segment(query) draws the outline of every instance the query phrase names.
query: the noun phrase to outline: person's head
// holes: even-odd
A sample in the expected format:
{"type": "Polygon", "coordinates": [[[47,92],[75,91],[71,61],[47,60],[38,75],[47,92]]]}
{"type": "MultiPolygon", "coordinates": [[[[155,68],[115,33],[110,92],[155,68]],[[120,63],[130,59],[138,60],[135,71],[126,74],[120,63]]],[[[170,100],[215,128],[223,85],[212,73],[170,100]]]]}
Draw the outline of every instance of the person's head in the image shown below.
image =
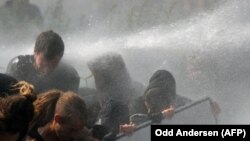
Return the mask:
{"type": "Polygon", "coordinates": [[[147,108],[149,113],[155,113],[160,112],[166,108],[167,108],[174,104],[175,99],[176,95],[176,83],[174,78],[172,74],[169,72],[165,70],[157,70],[150,79],[149,84],[144,94],[145,102],[145,104],[147,108]]]}
{"type": "MultiPolygon", "coordinates": [[[[81,130],[85,126],[87,119],[87,109],[84,101],[76,94],[72,92],[64,92],[57,90],[51,90],[49,91],[39,95],[41,96],[34,102],[35,110],[35,114],[36,114],[32,122],[31,126],[31,130],[37,130],[38,127],[42,127],[49,123],[50,123],[53,131],[56,135],[58,138],[70,140],[74,135],[76,133],[81,130]]],[[[30,136],[32,137],[31,133],[30,136]]]]}
{"type": "Polygon", "coordinates": [[[19,81],[12,77],[6,74],[4,74],[0,73],[0,98],[4,98],[11,95],[30,94],[28,93],[34,94],[34,86],[25,81],[19,81]]]}
{"type": "Polygon", "coordinates": [[[28,83],[24,82],[21,82],[16,84],[16,88],[18,88],[19,92],[15,95],[8,96],[4,98],[0,98],[0,136],[1,140],[7,140],[5,141],[16,140],[21,141],[26,135],[28,130],[29,124],[33,117],[34,113],[33,101],[35,100],[36,96],[32,93],[33,89],[28,83]]]}
{"type": "Polygon", "coordinates": [[[46,31],[39,34],[36,40],[34,51],[35,66],[38,71],[42,73],[48,73],[52,71],[56,68],[62,57],[64,53],[64,44],[62,38],[58,34],[51,30],[47,31],[46,31]]]}
{"type": "Polygon", "coordinates": [[[113,52],[110,52],[97,57],[88,63],[88,66],[92,73],[94,77],[97,90],[103,90],[108,86],[113,86],[115,85],[119,87],[119,85],[121,85],[125,87],[125,85],[129,85],[130,79],[129,73],[128,72],[124,61],[121,55],[113,52]]]}
{"type": "Polygon", "coordinates": [[[58,137],[61,138],[68,139],[70,140],[74,135],[76,133],[83,129],[86,125],[87,119],[87,110],[85,102],[76,94],[72,92],[67,92],[63,94],[63,95],[58,101],[56,106],[56,110],[54,116],[53,122],[55,131],[58,137]]]}
{"type": "Polygon", "coordinates": [[[4,74],[0,73],[0,97],[3,97],[14,94],[16,93],[13,91],[13,87],[18,81],[14,78],[6,74],[4,74]]]}

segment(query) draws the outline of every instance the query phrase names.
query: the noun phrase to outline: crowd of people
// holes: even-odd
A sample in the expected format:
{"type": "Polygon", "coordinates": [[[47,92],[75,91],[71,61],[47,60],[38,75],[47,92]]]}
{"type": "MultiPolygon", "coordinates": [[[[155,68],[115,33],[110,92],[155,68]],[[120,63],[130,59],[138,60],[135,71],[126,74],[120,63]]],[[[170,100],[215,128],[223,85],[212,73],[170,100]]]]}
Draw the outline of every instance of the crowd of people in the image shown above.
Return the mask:
{"type": "Polygon", "coordinates": [[[176,93],[176,82],[174,77],[168,70],[157,70],[150,79],[147,87],[136,81],[131,77],[124,61],[121,55],[114,52],[101,55],[88,62],[88,66],[95,80],[95,88],[91,91],[82,89],[80,92],[79,88],[80,78],[76,69],[62,60],[64,52],[64,42],[60,35],[50,29],[39,34],[36,40],[33,55],[20,55],[10,60],[5,74],[0,74],[0,139],[4,141],[24,141],[52,141],[56,140],[63,141],[115,141],[117,133],[131,134],[138,124],[148,120],[158,123],[165,118],[172,118],[174,115],[174,110],[179,107],[191,102],[191,99],[181,96],[176,93]],[[86,104],[87,95],[95,97],[86,104]]]}
{"type": "Polygon", "coordinates": [[[0,42],[3,44],[7,44],[20,41],[21,42],[22,42],[31,38],[28,36],[23,36],[25,35],[29,35],[34,36],[40,32],[44,27],[44,19],[39,7],[31,3],[30,0],[1,0],[6,2],[2,5],[0,5],[0,31],[1,31],[0,35],[1,37],[0,42]]]}

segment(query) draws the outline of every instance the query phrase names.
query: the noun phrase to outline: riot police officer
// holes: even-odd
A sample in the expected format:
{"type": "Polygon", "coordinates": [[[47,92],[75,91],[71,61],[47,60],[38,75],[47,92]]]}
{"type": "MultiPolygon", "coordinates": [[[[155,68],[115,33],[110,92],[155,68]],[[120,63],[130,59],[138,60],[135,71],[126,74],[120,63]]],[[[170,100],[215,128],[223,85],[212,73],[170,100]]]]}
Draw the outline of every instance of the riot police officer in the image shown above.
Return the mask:
{"type": "Polygon", "coordinates": [[[29,82],[35,86],[35,91],[38,93],[46,91],[50,89],[59,89],[64,91],[68,91],[68,90],[72,91],[77,92],[79,87],[80,79],[77,71],[70,65],[60,61],[64,53],[64,44],[62,38],[58,34],[51,30],[40,33],[41,34],[37,37],[34,49],[34,55],[21,55],[14,58],[9,62],[7,69],[7,73],[12,76],[18,80],[23,80],[29,82]]]}

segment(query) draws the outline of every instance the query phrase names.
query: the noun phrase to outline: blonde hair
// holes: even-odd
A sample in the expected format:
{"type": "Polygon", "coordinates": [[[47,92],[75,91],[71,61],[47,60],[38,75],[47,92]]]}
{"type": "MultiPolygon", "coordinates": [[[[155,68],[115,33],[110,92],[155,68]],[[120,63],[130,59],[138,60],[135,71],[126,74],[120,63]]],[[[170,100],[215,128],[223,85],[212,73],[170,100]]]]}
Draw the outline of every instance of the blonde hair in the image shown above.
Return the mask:
{"type": "Polygon", "coordinates": [[[50,90],[44,93],[40,94],[40,95],[34,103],[35,113],[35,115],[30,125],[29,136],[34,137],[35,137],[39,136],[38,129],[38,128],[43,126],[52,121],[55,113],[57,112],[61,114],[62,118],[62,120],[66,122],[71,121],[77,118],[83,121],[87,121],[87,111],[85,103],[78,95],[72,92],[65,92],[65,93],[59,90],[53,89],[55,90],[50,90]]]}
{"type": "Polygon", "coordinates": [[[59,98],[59,99],[56,106],[56,112],[58,112],[61,116],[64,121],[70,121],[74,119],[79,119],[84,122],[86,123],[88,117],[87,116],[87,108],[85,103],[83,99],[75,93],[70,91],[66,92],[59,98]]]}
{"type": "Polygon", "coordinates": [[[54,90],[50,90],[39,95],[39,97],[34,102],[35,114],[34,118],[32,122],[32,126],[34,126],[33,128],[45,125],[46,124],[52,120],[55,112],[55,108],[58,100],[61,96],[63,93],[63,92],[59,90],[53,89],[54,90]]]}
{"type": "Polygon", "coordinates": [[[33,101],[36,99],[36,94],[34,92],[34,86],[31,84],[25,81],[19,81],[19,82],[13,85],[12,85],[11,89],[11,93],[14,94],[18,94],[25,97],[30,100],[33,101]]]}
{"type": "Polygon", "coordinates": [[[20,81],[15,85],[19,86],[20,94],[24,96],[34,92],[34,86],[24,81],[20,81]]]}
{"type": "Polygon", "coordinates": [[[12,86],[10,90],[12,95],[0,99],[0,130],[10,133],[20,133],[18,139],[19,140],[23,139],[26,135],[27,131],[28,131],[29,123],[32,119],[34,115],[34,109],[33,102],[36,98],[36,97],[33,92],[34,88],[32,85],[24,81],[21,81],[12,86]]]}

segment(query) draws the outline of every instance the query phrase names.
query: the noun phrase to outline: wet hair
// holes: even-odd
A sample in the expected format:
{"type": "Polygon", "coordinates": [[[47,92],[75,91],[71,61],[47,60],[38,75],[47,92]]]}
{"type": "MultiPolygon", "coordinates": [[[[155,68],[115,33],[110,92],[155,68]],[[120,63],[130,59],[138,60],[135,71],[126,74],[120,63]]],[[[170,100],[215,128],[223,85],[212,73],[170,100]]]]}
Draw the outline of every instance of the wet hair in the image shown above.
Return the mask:
{"type": "Polygon", "coordinates": [[[62,91],[58,90],[50,90],[39,95],[39,99],[38,97],[36,101],[34,101],[35,114],[33,119],[30,124],[30,128],[28,132],[28,136],[29,136],[36,139],[38,141],[44,141],[44,140],[38,132],[38,128],[43,126],[45,125],[53,119],[55,111],[56,103],[63,93],[62,91]]]}
{"type": "Polygon", "coordinates": [[[59,99],[56,106],[56,110],[60,115],[62,118],[62,122],[66,122],[71,121],[75,119],[79,119],[86,124],[87,120],[87,108],[85,103],[80,96],[79,96],[73,92],[67,91],[69,92],[65,92],[63,96],[59,99]]]}
{"type": "Polygon", "coordinates": [[[16,93],[17,91],[16,95],[13,95],[2,98],[0,98],[0,131],[12,134],[20,133],[17,141],[21,141],[26,135],[28,130],[29,124],[32,119],[34,115],[34,111],[33,102],[36,98],[35,94],[33,92],[33,86],[26,82],[21,81],[15,85],[16,93]]]}
{"type": "Polygon", "coordinates": [[[12,82],[6,82],[6,85],[2,87],[4,88],[2,90],[1,88],[1,93],[0,97],[2,97],[3,98],[8,96],[21,94],[21,95],[25,96],[26,95],[30,95],[28,96],[29,98],[31,93],[33,97],[31,98],[35,99],[36,97],[35,93],[34,92],[34,86],[31,84],[25,81],[14,81],[12,82]]]}
{"type": "Polygon", "coordinates": [[[27,94],[27,98],[33,98],[30,100],[34,101],[35,98],[36,100],[36,96],[34,92],[34,86],[31,84],[25,81],[19,81],[19,82],[15,84],[11,87],[11,91],[12,93],[17,92],[19,92],[21,95],[26,96],[27,94]]]}
{"type": "Polygon", "coordinates": [[[62,56],[64,52],[64,44],[62,39],[58,34],[51,30],[47,31],[46,31],[39,34],[36,40],[34,51],[34,52],[39,53],[44,53],[44,56],[47,58],[45,59],[51,60],[55,57],[59,55],[60,56],[62,56]]]}
{"type": "Polygon", "coordinates": [[[72,92],[65,92],[65,93],[59,90],[53,89],[55,90],[50,90],[41,94],[39,98],[34,102],[35,111],[35,115],[31,123],[29,134],[30,137],[35,138],[40,141],[41,140],[43,140],[38,132],[37,128],[44,126],[48,123],[53,120],[54,116],[54,114],[58,111],[60,111],[63,120],[66,121],[71,120],[69,119],[75,120],[72,118],[78,118],[78,117],[83,121],[87,120],[87,109],[85,103],[79,96],[72,92]]]}
{"type": "Polygon", "coordinates": [[[149,85],[148,85],[144,94],[145,102],[147,102],[147,103],[150,108],[150,112],[158,112],[169,106],[173,104],[175,104],[174,103],[176,96],[176,84],[175,80],[173,76],[169,71],[163,70],[157,70],[152,76],[149,81],[149,85]]]}

